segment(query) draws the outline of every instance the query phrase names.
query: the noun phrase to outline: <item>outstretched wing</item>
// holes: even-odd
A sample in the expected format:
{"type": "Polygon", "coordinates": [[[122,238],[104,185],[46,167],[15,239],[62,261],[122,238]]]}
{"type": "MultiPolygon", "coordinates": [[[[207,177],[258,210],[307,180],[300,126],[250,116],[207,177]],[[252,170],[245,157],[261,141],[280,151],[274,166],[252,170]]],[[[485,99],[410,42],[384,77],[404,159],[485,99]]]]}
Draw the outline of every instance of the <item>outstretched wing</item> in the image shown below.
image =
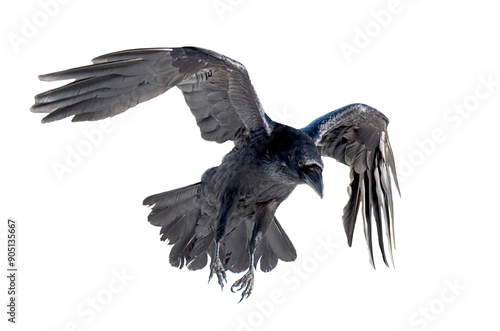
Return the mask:
{"type": "Polygon", "coordinates": [[[165,92],[175,86],[182,90],[187,104],[195,117],[203,138],[210,141],[223,142],[229,140],[237,140],[252,133],[269,135],[272,130],[273,123],[266,115],[260,103],[244,66],[229,58],[209,50],[191,47],[180,48],[157,48],[126,50],[100,56],[92,60],[94,64],[39,76],[40,80],[48,81],[76,79],[69,84],[37,95],[31,111],[38,113],[49,113],[41,122],[50,122],[73,116],[72,121],[91,121],[113,116],[165,92]]]}
{"type": "Polygon", "coordinates": [[[373,215],[377,228],[378,240],[384,263],[388,265],[386,257],[383,232],[385,230],[390,258],[393,263],[392,246],[395,245],[393,215],[393,202],[391,184],[391,173],[399,194],[399,189],[393,155],[388,136],[387,127],[389,120],[380,112],[375,109],[363,104],[352,104],[331,112],[315,120],[302,130],[310,136],[318,147],[321,155],[331,157],[350,167],[350,185],[348,189],[349,200],[344,209],[343,222],[349,246],[351,246],[355,223],[360,204],[362,205],[362,212],[364,223],[365,237],[369,248],[370,262],[374,267],[372,241],[372,232],[371,221],[373,215]]]}

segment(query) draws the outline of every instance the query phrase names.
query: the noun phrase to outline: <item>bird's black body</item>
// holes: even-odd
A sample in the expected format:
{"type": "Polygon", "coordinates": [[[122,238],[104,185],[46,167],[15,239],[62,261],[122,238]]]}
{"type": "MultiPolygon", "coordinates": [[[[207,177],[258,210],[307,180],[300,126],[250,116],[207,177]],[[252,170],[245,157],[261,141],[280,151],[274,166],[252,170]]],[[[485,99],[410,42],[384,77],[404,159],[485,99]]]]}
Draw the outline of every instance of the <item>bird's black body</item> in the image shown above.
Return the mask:
{"type": "Polygon", "coordinates": [[[173,245],[170,255],[170,264],[195,270],[206,266],[210,255],[210,279],[215,273],[220,285],[224,285],[226,270],[236,272],[249,271],[231,287],[243,291],[242,298],[249,296],[253,288],[254,270],[260,260],[260,268],[264,271],[272,271],[279,259],[292,262],[296,257],[295,248],[274,215],[279,206],[299,184],[309,184],[322,198],[323,189],[321,156],[333,157],[351,168],[350,200],[344,209],[344,225],[350,246],[358,209],[362,205],[366,239],[370,249],[370,260],[373,264],[371,229],[371,217],[375,218],[380,247],[384,261],[387,265],[383,235],[385,229],[390,253],[392,249],[393,223],[391,177],[395,180],[394,161],[386,130],[388,119],[378,111],[366,105],[355,104],[344,107],[319,118],[301,130],[272,121],[265,113],[250,82],[246,69],[239,63],[215,52],[191,47],[165,49],[139,49],[108,54],[95,59],[93,65],[40,76],[43,80],[76,79],[71,84],[37,95],[32,111],[50,113],[43,121],[48,122],[74,115],[73,121],[97,120],[118,114],[175,86],[180,88],[196,120],[204,139],[221,142],[233,139],[235,146],[223,159],[219,166],[209,169],[202,175],[201,182],[146,198],[143,203],[153,207],[148,219],[151,224],[161,227],[161,239],[173,245]]]}

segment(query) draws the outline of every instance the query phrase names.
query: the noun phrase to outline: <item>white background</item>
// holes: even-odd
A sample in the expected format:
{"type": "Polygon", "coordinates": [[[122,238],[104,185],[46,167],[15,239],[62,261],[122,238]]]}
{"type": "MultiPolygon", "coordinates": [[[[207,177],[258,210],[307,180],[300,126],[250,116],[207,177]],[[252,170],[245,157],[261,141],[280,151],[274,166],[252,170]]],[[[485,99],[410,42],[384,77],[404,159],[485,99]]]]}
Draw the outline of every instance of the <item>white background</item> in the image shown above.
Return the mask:
{"type": "MultiPolygon", "coordinates": [[[[0,280],[1,323],[11,330],[166,330],[170,329],[227,330],[321,329],[350,330],[498,330],[499,294],[498,243],[498,163],[496,134],[500,101],[500,58],[498,9],[489,1],[408,1],[349,1],[323,2],[287,1],[261,2],[240,0],[107,2],[93,1],[40,2],[29,0],[9,3],[1,12],[2,31],[1,192],[1,265],[5,267],[5,237],[7,217],[17,218],[19,234],[18,324],[6,323],[7,279],[0,280]],[[257,92],[271,118],[300,128],[330,110],[355,102],[364,102],[384,112],[391,120],[389,131],[401,178],[402,198],[396,198],[396,270],[385,268],[376,250],[376,272],[369,264],[361,223],[357,225],[353,247],[348,249],[341,221],[343,207],[347,201],[348,168],[327,159],[323,201],[308,187],[299,187],[279,209],[277,216],[299,252],[294,263],[281,263],[270,273],[257,272],[253,296],[237,305],[240,296],[225,289],[222,293],[214,280],[208,285],[208,268],[196,272],[175,269],[168,264],[169,246],[159,240],[158,229],[147,224],[148,209],[141,204],[145,196],[195,183],[206,168],[217,165],[232,144],[219,145],[202,140],[195,122],[177,89],[110,120],[110,127],[71,171],[58,179],[52,165],[66,162],[69,151],[90,142],[85,133],[100,130],[100,122],[75,124],[67,120],[42,126],[41,115],[29,112],[35,94],[60,85],[38,81],[36,75],[90,63],[91,57],[128,48],[193,45],[212,49],[242,62],[248,69],[257,92]],[[349,44],[357,51],[347,57],[341,49],[349,44]],[[480,79],[493,81],[489,92],[480,79]],[[97,297],[95,309],[88,303],[97,297]],[[120,283],[116,274],[126,274],[120,283]],[[36,22],[35,30],[25,27],[36,22]],[[453,112],[458,105],[465,111],[453,112]]],[[[229,274],[229,285],[240,276],[229,274]]]]}

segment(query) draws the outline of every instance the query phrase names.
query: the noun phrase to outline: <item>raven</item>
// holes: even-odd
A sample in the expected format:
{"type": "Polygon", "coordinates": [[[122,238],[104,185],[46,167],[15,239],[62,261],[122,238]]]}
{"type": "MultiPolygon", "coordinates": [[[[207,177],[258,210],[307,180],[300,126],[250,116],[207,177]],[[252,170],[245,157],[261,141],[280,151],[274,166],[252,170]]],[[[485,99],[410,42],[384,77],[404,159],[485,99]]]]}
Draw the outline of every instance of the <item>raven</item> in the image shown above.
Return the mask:
{"type": "Polygon", "coordinates": [[[209,281],[216,274],[219,285],[223,288],[228,270],[237,273],[248,271],[230,287],[233,292],[242,290],[240,301],[251,294],[254,283],[254,271],[259,261],[261,270],[270,272],[277,264],[278,260],[293,261],[297,255],[294,246],[274,215],[279,206],[299,184],[307,184],[323,198],[322,156],[332,157],[350,167],[349,200],[343,211],[343,223],[350,247],[360,204],[370,261],[374,268],[372,241],[372,216],[375,220],[379,245],[384,263],[389,266],[385,248],[387,246],[391,262],[394,237],[391,177],[399,191],[393,155],[387,132],[388,118],[375,109],[363,104],[352,104],[333,111],[315,120],[304,128],[298,129],[273,121],[264,112],[244,66],[240,63],[216,52],[196,47],[134,49],[111,53],[92,59],[93,64],[39,76],[39,80],[48,81],[75,79],[71,83],[37,95],[31,112],[48,114],[41,123],[51,122],[71,116],[73,122],[98,120],[113,116],[165,92],[175,86],[181,90],[205,140],[221,143],[230,140],[234,142],[234,147],[223,159],[220,165],[207,170],[199,183],[147,197],[143,204],[153,207],[147,221],[160,228],[161,239],[173,245],[168,259],[173,266],[195,270],[203,268],[211,257],[209,281]],[[383,231],[387,239],[385,245],[383,231]]]}

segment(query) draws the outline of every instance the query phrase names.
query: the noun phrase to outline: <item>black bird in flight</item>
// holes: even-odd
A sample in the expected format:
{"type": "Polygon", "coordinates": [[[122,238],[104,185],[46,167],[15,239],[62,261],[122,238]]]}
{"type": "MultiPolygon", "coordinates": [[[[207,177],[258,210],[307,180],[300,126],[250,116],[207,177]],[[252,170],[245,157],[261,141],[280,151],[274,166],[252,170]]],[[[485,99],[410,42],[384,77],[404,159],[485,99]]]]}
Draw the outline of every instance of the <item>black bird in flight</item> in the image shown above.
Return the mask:
{"type": "Polygon", "coordinates": [[[351,245],[356,218],[361,205],[366,240],[368,245],[370,261],[374,267],[372,241],[372,218],[374,218],[382,257],[387,267],[386,246],[391,260],[394,237],[391,176],[399,191],[392,152],[387,131],[388,119],[380,111],[363,104],[352,104],[333,111],[315,120],[304,128],[298,129],[273,121],[264,112],[244,66],[238,62],[216,52],[196,47],[153,48],[119,51],[94,58],[91,65],[38,76],[43,81],[74,79],[71,83],[37,95],[31,112],[48,114],[41,122],[46,123],[72,116],[73,122],[98,120],[113,116],[176,87],[181,90],[205,140],[221,143],[232,140],[235,146],[223,159],[220,165],[209,169],[202,175],[201,182],[145,198],[144,204],[153,207],[148,219],[151,224],[161,227],[161,239],[172,245],[169,260],[172,266],[194,270],[203,268],[211,257],[209,281],[214,274],[223,289],[227,270],[237,273],[249,270],[231,286],[231,291],[242,290],[241,300],[251,294],[254,282],[254,271],[259,261],[261,270],[267,272],[275,267],[278,260],[291,261],[296,259],[296,250],[274,214],[279,206],[299,184],[308,184],[321,198],[323,194],[322,156],[332,157],[350,167],[349,200],[344,209],[343,222],[349,246],[351,245]],[[384,231],[387,240],[384,245],[384,231]]]}

